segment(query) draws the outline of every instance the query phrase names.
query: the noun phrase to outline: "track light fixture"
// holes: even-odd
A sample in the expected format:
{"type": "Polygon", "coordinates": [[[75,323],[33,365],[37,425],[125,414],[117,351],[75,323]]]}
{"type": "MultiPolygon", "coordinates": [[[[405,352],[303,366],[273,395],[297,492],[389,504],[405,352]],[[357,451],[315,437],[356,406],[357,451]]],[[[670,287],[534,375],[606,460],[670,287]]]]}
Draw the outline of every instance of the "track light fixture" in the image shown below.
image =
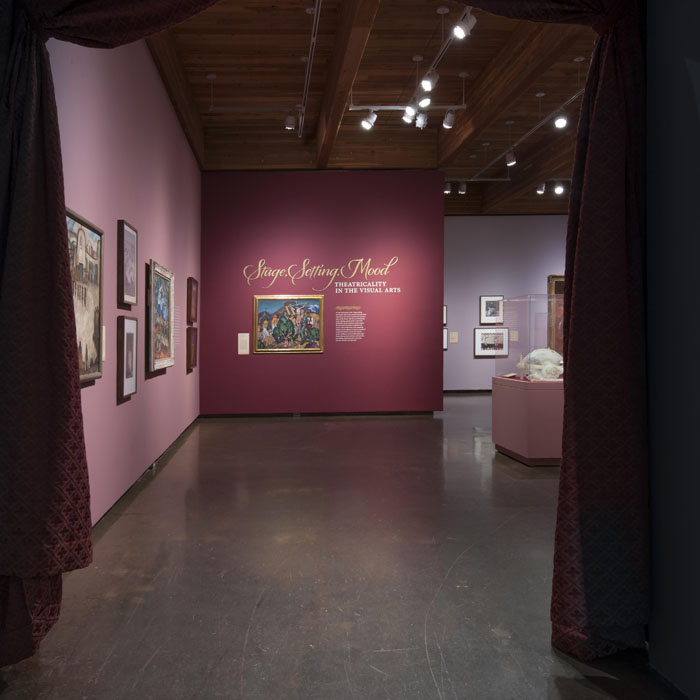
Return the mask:
{"type": "Polygon", "coordinates": [[[427,126],[428,118],[427,113],[423,112],[419,112],[416,117],[415,124],[417,128],[423,129],[427,126]]]}
{"type": "Polygon", "coordinates": [[[415,112],[416,111],[411,108],[407,107],[405,112],[402,118],[404,122],[408,124],[412,123],[415,116],[415,112]]]}
{"type": "Polygon", "coordinates": [[[444,194],[448,195],[452,193],[452,183],[448,182],[446,182],[444,186],[444,194]]]}
{"type": "Polygon", "coordinates": [[[437,72],[432,68],[424,77],[421,81],[421,85],[422,89],[426,92],[431,92],[434,88],[439,80],[439,76],[437,72]]]}
{"type": "Polygon", "coordinates": [[[538,195],[542,195],[545,193],[546,189],[546,183],[542,183],[537,187],[536,192],[538,195]]]}
{"type": "Polygon", "coordinates": [[[515,165],[517,162],[517,160],[514,152],[511,148],[506,154],[506,158],[505,156],[507,167],[511,167],[515,165]]]}
{"type": "Polygon", "coordinates": [[[454,37],[461,40],[470,35],[477,21],[475,17],[470,13],[461,21],[456,24],[453,29],[453,33],[454,37]]]}
{"type": "Polygon", "coordinates": [[[467,183],[465,182],[460,182],[458,186],[458,194],[462,195],[466,195],[467,189],[467,183]]]}
{"type": "Polygon", "coordinates": [[[367,116],[361,122],[361,126],[366,130],[370,130],[373,126],[377,119],[377,115],[375,111],[371,110],[370,111],[367,116]]]}
{"type": "Polygon", "coordinates": [[[284,125],[285,130],[294,130],[296,127],[296,119],[293,113],[289,113],[285,118],[284,125]]]}
{"type": "Polygon", "coordinates": [[[455,119],[455,110],[448,110],[445,115],[442,124],[443,128],[447,129],[451,129],[454,125],[455,119]]]}
{"type": "Polygon", "coordinates": [[[564,193],[565,189],[563,185],[559,183],[560,184],[555,185],[554,190],[555,194],[557,195],[561,195],[564,193]]]}
{"type": "Polygon", "coordinates": [[[431,99],[428,95],[424,95],[424,96],[420,98],[418,102],[418,106],[423,109],[427,108],[431,103],[431,99]]]}
{"type": "Polygon", "coordinates": [[[405,114],[411,117],[414,117],[417,111],[417,110],[414,104],[410,104],[406,106],[405,110],[405,114]]]}
{"type": "Polygon", "coordinates": [[[561,112],[559,115],[557,115],[554,121],[554,126],[558,129],[563,129],[567,126],[568,122],[567,116],[561,112]]]}

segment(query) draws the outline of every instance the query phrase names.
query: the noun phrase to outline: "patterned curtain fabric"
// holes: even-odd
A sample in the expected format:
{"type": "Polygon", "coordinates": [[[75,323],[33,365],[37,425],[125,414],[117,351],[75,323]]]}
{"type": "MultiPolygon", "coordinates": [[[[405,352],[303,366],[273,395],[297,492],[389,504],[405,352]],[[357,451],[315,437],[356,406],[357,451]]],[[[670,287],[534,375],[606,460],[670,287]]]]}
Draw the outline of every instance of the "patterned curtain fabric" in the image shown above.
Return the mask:
{"type": "Polygon", "coordinates": [[[645,150],[644,125],[645,92],[643,39],[644,15],[640,0],[469,0],[472,5],[495,14],[536,21],[586,24],[600,34],[591,61],[580,117],[568,222],[565,288],[565,396],[563,450],[555,544],[552,602],[552,642],[556,647],[584,661],[644,643],[644,627],[648,620],[649,580],[648,489],[646,432],[644,216],[645,150]]]}
{"type": "Polygon", "coordinates": [[[131,42],[162,30],[210,6],[214,0],[7,0],[0,11],[0,364],[0,656],[0,667],[29,656],[56,620],[60,611],[61,573],[88,565],[92,556],[88,477],[83,432],[78,363],[66,229],[60,142],[50,66],[45,41],[51,37],[95,47],[112,47],[131,42]]]}

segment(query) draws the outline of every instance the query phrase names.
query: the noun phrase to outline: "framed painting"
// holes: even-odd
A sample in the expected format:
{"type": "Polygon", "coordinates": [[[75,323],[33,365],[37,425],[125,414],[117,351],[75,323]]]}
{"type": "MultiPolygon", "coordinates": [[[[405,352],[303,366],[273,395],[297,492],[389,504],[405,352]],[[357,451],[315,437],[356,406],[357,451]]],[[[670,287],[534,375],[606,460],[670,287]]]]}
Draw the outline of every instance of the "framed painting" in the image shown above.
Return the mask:
{"type": "Polygon", "coordinates": [[[447,306],[445,305],[443,305],[443,322],[442,320],[443,326],[445,326],[447,325],[447,306]]]}
{"type": "Polygon", "coordinates": [[[445,327],[443,327],[443,331],[442,348],[445,352],[448,348],[448,329],[445,327]]]}
{"type": "Polygon", "coordinates": [[[298,296],[294,295],[255,295],[253,303],[254,342],[254,353],[322,353],[324,345],[324,334],[323,295],[298,296]]]}
{"type": "Polygon", "coordinates": [[[187,372],[192,371],[197,365],[197,328],[193,327],[188,327],[186,333],[187,347],[186,360],[187,372]]]}
{"type": "Polygon", "coordinates": [[[508,348],[509,332],[507,328],[474,328],[474,357],[495,357],[508,355],[508,348]]]}
{"type": "Polygon", "coordinates": [[[549,275],[547,279],[548,307],[548,347],[563,355],[564,335],[564,275],[549,275]]]}
{"type": "Polygon", "coordinates": [[[103,231],[67,208],[66,222],[72,282],[73,303],[74,307],[81,385],[93,381],[102,376],[103,339],[102,335],[103,277],[103,231]]]}
{"type": "Polygon", "coordinates": [[[504,295],[493,295],[489,296],[483,295],[480,298],[480,325],[495,324],[499,324],[503,323],[503,305],[504,295]]]}
{"type": "Polygon", "coordinates": [[[187,324],[192,324],[197,321],[198,299],[198,281],[192,277],[188,277],[187,282],[187,324]]]}
{"type": "Polygon", "coordinates": [[[117,379],[118,397],[121,401],[136,393],[137,387],[137,354],[138,332],[138,321],[135,317],[118,316],[117,321],[117,379]]]}
{"type": "Polygon", "coordinates": [[[124,220],[118,220],[117,279],[118,288],[117,293],[117,301],[121,304],[133,305],[137,303],[138,253],[138,232],[124,220]]]}
{"type": "Polygon", "coordinates": [[[174,365],[174,274],[166,268],[151,259],[149,269],[148,317],[149,323],[149,371],[155,371],[174,365]]]}

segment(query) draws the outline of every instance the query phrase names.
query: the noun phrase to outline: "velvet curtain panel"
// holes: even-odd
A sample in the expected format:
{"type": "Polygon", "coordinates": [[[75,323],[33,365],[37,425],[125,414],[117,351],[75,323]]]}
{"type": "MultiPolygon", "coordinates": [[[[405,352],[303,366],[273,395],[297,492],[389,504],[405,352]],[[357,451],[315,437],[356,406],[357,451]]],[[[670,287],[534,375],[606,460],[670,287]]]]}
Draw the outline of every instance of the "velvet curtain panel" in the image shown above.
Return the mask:
{"type": "Polygon", "coordinates": [[[179,22],[213,4],[214,0],[7,0],[0,14],[0,364],[0,667],[31,655],[60,613],[61,573],[88,565],[92,557],[88,475],[84,441],[77,350],[66,227],[61,154],[56,108],[46,40],[52,37],[87,46],[109,48],[135,41],[179,22]]]}
{"type": "Polygon", "coordinates": [[[645,135],[644,114],[645,97],[643,36],[644,16],[641,0],[469,0],[472,5],[493,13],[526,20],[589,25],[599,34],[591,62],[580,116],[568,222],[565,287],[565,395],[563,449],[555,544],[552,602],[552,643],[558,648],[584,661],[631,646],[643,646],[649,606],[649,558],[646,417],[644,248],[645,244],[645,135]]]}

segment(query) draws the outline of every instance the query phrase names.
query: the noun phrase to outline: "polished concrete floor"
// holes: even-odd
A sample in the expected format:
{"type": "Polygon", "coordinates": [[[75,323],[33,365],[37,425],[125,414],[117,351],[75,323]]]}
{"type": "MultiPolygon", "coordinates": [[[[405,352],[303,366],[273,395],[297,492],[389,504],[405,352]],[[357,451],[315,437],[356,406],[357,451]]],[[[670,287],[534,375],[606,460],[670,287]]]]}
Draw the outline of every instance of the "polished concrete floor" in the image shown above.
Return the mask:
{"type": "Polygon", "coordinates": [[[667,699],[680,697],[646,670],[642,654],[625,654],[591,665],[574,662],[550,648],[549,602],[558,469],[528,468],[494,451],[490,428],[490,395],[446,396],[444,412],[423,416],[200,419],[95,528],[95,563],[88,569],[66,575],[63,615],[34,658],[0,672],[0,694],[4,700],[215,700],[418,700],[667,699]]]}

